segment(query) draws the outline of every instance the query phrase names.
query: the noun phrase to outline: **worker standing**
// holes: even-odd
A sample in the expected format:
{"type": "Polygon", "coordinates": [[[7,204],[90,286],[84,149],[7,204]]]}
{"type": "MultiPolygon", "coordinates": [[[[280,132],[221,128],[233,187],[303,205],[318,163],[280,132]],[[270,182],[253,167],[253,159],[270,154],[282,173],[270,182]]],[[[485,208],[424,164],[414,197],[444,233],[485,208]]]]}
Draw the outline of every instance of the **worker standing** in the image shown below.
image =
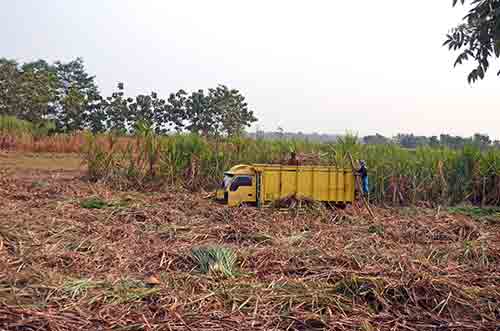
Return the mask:
{"type": "Polygon", "coordinates": [[[369,186],[368,175],[367,171],[366,162],[363,160],[361,160],[360,163],[360,167],[357,172],[360,177],[361,177],[362,183],[362,187],[363,195],[368,196],[369,192],[369,186]]]}

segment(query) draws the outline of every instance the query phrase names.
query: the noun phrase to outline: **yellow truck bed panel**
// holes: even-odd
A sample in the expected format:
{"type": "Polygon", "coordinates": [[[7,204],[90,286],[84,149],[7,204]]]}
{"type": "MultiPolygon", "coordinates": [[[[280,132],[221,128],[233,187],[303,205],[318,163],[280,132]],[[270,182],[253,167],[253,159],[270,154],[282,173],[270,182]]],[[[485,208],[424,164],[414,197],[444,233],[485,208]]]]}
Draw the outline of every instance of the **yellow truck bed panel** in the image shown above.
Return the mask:
{"type": "Polygon", "coordinates": [[[272,201],[292,195],[305,197],[320,201],[345,202],[352,202],[354,199],[354,177],[351,170],[343,169],[332,167],[296,166],[254,165],[255,171],[261,175],[262,186],[261,199],[264,201],[272,201]]]}

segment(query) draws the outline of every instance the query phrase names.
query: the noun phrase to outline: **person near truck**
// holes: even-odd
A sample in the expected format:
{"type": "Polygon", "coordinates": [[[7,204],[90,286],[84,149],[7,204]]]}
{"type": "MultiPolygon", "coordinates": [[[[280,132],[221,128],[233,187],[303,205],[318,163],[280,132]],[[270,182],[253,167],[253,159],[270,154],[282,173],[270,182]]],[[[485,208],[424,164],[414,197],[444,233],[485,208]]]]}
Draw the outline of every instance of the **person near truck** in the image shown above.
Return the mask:
{"type": "Polygon", "coordinates": [[[364,195],[367,196],[369,193],[369,186],[368,175],[367,171],[366,162],[363,160],[361,160],[360,163],[360,167],[357,171],[357,174],[361,177],[362,185],[362,190],[364,195]]]}

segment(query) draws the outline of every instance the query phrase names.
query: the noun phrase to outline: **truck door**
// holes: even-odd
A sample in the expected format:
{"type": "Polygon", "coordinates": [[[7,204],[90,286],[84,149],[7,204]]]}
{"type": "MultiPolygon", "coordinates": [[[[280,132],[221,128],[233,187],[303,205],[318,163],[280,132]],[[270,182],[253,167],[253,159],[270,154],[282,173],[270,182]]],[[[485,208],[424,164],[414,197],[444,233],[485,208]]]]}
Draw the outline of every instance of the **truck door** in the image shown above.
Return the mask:
{"type": "Polygon", "coordinates": [[[237,206],[244,202],[256,202],[256,190],[255,181],[253,176],[245,175],[242,175],[235,177],[231,183],[229,190],[228,206],[237,206]]]}

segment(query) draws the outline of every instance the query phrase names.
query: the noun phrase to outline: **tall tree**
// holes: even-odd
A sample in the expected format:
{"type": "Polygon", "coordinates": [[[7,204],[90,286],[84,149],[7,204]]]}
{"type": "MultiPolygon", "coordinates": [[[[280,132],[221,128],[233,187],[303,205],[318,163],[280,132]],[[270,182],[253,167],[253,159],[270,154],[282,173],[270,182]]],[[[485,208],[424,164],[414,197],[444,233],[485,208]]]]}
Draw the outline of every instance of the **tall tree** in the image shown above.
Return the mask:
{"type": "Polygon", "coordinates": [[[440,137],[440,141],[441,145],[451,148],[459,149],[464,147],[467,144],[471,142],[471,138],[465,138],[458,136],[452,136],[448,134],[441,134],[440,137]]]}
{"type": "Polygon", "coordinates": [[[21,79],[21,73],[18,67],[18,63],[16,61],[10,60],[4,58],[0,58],[0,115],[16,115],[16,110],[15,105],[17,101],[18,97],[17,95],[19,86],[21,79]]]}
{"type": "Polygon", "coordinates": [[[183,130],[185,126],[185,122],[187,119],[187,112],[186,107],[188,98],[186,92],[182,89],[175,93],[171,93],[169,97],[165,106],[165,112],[162,114],[165,116],[162,121],[164,124],[167,130],[173,129],[179,132],[183,130]]]}
{"type": "Polygon", "coordinates": [[[76,130],[81,130],[90,126],[88,121],[92,116],[92,112],[96,111],[102,99],[95,81],[95,77],[89,75],[86,71],[83,59],[79,58],[68,63],[58,62],[55,63],[55,69],[58,83],[57,94],[58,104],[55,108],[53,114],[56,121],[57,128],[61,131],[68,132],[76,130]]]}
{"type": "Polygon", "coordinates": [[[257,120],[252,111],[250,111],[244,97],[238,90],[230,89],[223,85],[219,85],[218,87],[209,89],[207,94],[202,90],[192,93],[186,102],[186,117],[188,123],[186,127],[189,131],[199,133],[203,135],[220,135],[233,136],[241,134],[245,128],[257,120]]]}
{"type": "Polygon", "coordinates": [[[130,115],[129,119],[132,128],[135,129],[139,123],[143,126],[147,126],[154,130],[155,133],[159,134],[163,134],[168,131],[169,123],[169,119],[166,113],[168,110],[166,100],[159,98],[157,92],[151,92],[150,95],[137,95],[134,102],[129,105],[130,111],[130,115]]]}
{"type": "Polygon", "coordinates": [[[18,117],[36,123],[44,122],[49,116],[52,111],[57,100],[56,90],[57,84],[57,79],[53,67],[48,65],[45,61],[41,60],[36,62],[24,64],[21,69],[22,71],[22,83],[18,91],[19,103],[18,117]]]}
{"type": "Polygon", "coordinates": [[[108,118],[106,112],[106,104],[107,106],[106,100],[102,99],[99,103],[96,103],[88,106],[89,112],[87,119],[87,125],[90,130],[95,133],[101,133],[107,131],[107,122],[106,124],[108,118]]]}
{"type": "MultiPolygon", "coordinates": [[[[490,65],[490,58],[498,58],[500,55],[500,0],[453,0],[453,6],[460,4],[469,6],[469,10],[463,21],[448,34],[444,43],[451,50],[460,52],[454,64],[456,66],[465,62],[470,61],[475,62],[475,68],[468,74],[468,82],[471,83],[475,82],[479,79],[483,79],[490,65]]],[[[500,75],[500,71],[496,74],[500,75]]]]}
{"type": "Polygon", "coordinates": [[[209,135],[216,134],[218,130],[216,115],[211,107],[209,98],[203,90],[198,90],[190,95],[186,101],[186,115],[188,123],[186,129],[194,133],[198,133],[206,136],[209,135]]]}
{"type": "Polygon", "coordinates": [[[473,144],[481,149],[483,149],[487,148],[491,146],[492,142],[490,138],[487,134],[483,134],[477,133],[472,137],[472,142],[473,144]]]}
{"type": "Polygon", "coordinates": [[[219,85],[216,89],[209,89],[209,94],[210,104],[220,123],[220,129],[222,133],[228,136],[233,136],[240,135],[244,130],[247,127],[257,120],[252,111],[250,111],[243,95],[238,90],[230,89],[223,85],[219,85]]]}
{"type": "Polygon", "coordinates": [[[399,134],[395,137],[395,141],[399,143],[402,147],[407,148],[413,148],[411,149],[421,146],[428,145],[429,143],[429,138],[428,138],[424,136],[416,136],[412,134],[399,134]]]}
{"type": "Polygon", "coordinates": [[[106,128],[109,130],[124,134],[128,132],[130,128],[130,105],[133,101],[132,98],[126,98],[124,95],[124,83],[118,83],[117,87],[117,91],[113,92],[111,96],[106,98],[106,100],[103,100],[101,108],[104,110],[106,118],[106,128]]]}
{"type": "Polygon", "coordinates": [[[390,139],[384,136],[377,133],[377,134],[363,137],[363,142],[366,144],[377,145],[381,145],[388,144],[392,141],[390,139]]]}
{"type": "Polygon", "coordinates": [[[20,66],[13,60],[0,59],[0,114],[11,115],[38,124],[45,122],[56,100],[56,94],[55,92],[57,80],[52,66],[48,65],[45,61],[41,60],[24,64],[20,66]]]}
{"type": "Polygon", "coordinates": [[[440,142],[438,137],[436,136],[431,136],[429,139],[429,146],[434,147],[438,147],[440,146],[440,142]]]}

